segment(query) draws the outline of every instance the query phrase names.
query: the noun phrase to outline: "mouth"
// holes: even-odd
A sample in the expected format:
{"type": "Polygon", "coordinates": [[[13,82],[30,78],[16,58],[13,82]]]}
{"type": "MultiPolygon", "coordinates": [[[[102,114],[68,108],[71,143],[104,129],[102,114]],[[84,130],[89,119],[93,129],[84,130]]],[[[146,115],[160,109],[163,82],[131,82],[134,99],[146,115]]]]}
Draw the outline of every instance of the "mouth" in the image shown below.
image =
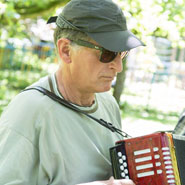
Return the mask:
{"type": "Polygon", "coordinates": [[[102,78],[109,81],[113,81],[115,77],[116,76],[103,76],[102,78]]]}

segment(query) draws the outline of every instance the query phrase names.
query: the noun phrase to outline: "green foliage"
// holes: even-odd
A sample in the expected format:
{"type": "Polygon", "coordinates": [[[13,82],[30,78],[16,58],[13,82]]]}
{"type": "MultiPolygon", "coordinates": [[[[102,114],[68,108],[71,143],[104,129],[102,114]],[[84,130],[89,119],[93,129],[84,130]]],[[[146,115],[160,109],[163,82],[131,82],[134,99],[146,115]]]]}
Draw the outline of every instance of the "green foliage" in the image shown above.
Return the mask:
{"type": "Polygon", "coordinates": [[[3,70],[5,69],[1,70],[0,71],[0,88],[0,114],[4,109],[5,107],[10,101],[13,97],[26,87],[31,84],[37,80],[42,76],[46,75],[46,72],[42,71],[43,72],[29,71],[30,72],[23,71],[7,70],[3,70]]]}
{"type": "Polygon", "coordinates": [[[16,49],[14,53],[14,55],[10,63],[10,59],[7,55],[12,54],[12,51],[3,53],[6,54],[6,60],[2,63],[6,65],[2,65],[0,60],[0,110],[0,114],[13,97],[26,87],[28,86],[42,77],[48,74],[50,69],[52,69],[54,64],[53,64],[55,60],[54,55],[50,56],[51,57],[39,58],[38,54],[33,54],[32,52],[28,50],[25,52],[24,50],[16,49]]]}
{"type": "MultiPolygon", "coordinates": [[[[121,0],[114,0],[120,4],[128,20],[129,29],[144,41],[146,41],[148,36],[158,36],[167,38],[177,45],[182,46],[184,45],[185,29],[185,10],[185,0],[129,0],[125,1],[121,0]]],[[[29,26],[35,22],[37,18],[41,17],[45,19],[54,14],[57,8],[65,4],[70,0],[5,0],[0,2],[0,44],[1,46],[3,41],[10,37],[18,38],[31,37],[29,31],[29,26]]],[[[14,96],[22,89],[43,75],[47,73],[43,67],[44,66],[43,61],[31,53],[24,54],[19,51],[18,50],[14,62],[9,66],[4,66],[5,70],[0,70],[0,112],[1,112],[13,96],[14,96]]],[[[133,116],[139,117],[143,117],[142,110],[150,116],[145,116],[145,119],[154,119],[159,120],[159,115],[170,122],[170,116],[154,110],[149,110],[148,112],[143,108],[132,107],[129,105],[125,105],[125,110],[128,115],[133,113],[133,116]]],[[[150,43],[148,45],[149,48],[150,43]]]]}
{"type": "MultiPolygon", "coordinates": [[[[8,0],[7,2],[1,3],[4,8],[5,6],[5,13],[10,15],[10,19],[16,16],[21,16],[21,18],[30,17],[35,18],[42,15],[47,11],[47,15],[52,12],[58,7],[64,6],[70,0],[39,0],[41,1],[35,0],[8,0]],[[18,15],[15,15],[16,14],[18,15]]],[[[6,18],[6,15],[5,16],[6,18]]]]}
{"type": "Polygon", "coordinates": [[[29,38],[29,34],[28,33],[30,21],[27,20],[27,18],[31,19],[32,24],[35,20],[40,17],[47,19],[47,18],[55,13],[57,7],[60,7],[66,4],[69,0],[7,0],[9,1],[0,2],[0,44],[2,40],[6,40],[9,37],[16,37],[20,38],[25,37],[29,38]]]}
{"type": "MultiPolygon", "coordinates": [[[[126,15],[129,21],[129,27],[133,32],[144,40],[149,35],[164,37],[169,39],[175,43],[178,43],[178,45],[183,45],[182,41],[185,36],[185,18],[185,0],[153,0],[149,1],[141,0],[129,0],[125,1],[121,0],[113,0],[120,4],[126,15]]],[[[7,30],[7,38],[11,36],[22,37],[27,35],[27,29],[26,22],[25,18],[32,18],[32,21],[40,17],[47,19],[49,16],[54,14],[57,8],[62,6],[66,4],[70,0],[7,0],[9,1],[0,2],[0,34],[2,36],[3,30],[7,30]]]]}
{"type": "Polygon", "coordinates": [[[129,25],[129,29],[131,29],[134,33],[142,38],[142,40],[146,40],[145,36],[146,37],[150,35],[151,36],[163,37],[167,38],[177,45],[183,46],[185,45],[182,41],[185,36],[185,18],[184,20],[185,14],[185,0],[152,0],[148,1],[142,0],[126,0],[128,1],[117,0],[121,5],[128,19],[129,25]]]}

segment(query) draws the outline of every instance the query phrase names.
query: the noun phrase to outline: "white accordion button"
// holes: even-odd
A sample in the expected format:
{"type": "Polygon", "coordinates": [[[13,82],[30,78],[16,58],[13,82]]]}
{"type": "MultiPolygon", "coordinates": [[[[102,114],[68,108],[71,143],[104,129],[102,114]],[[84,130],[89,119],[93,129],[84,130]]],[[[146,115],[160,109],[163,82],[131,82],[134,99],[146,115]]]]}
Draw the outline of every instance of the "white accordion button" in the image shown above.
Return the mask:
{"type": "Polygon", "coordinates": [[[171,166],[165,166],[166,169],[173,169],[173,167],[171,166]]]}
{"type": "Polygon", "coordinates": [[[156,159],[159,159],[160,157],[160,155],[154,155],[155,160],[156,159]]]}
{"type": "Polygon", "coordinates": [[[123,162],[123,160],[121,159],[119,159],[119,163],[122,164],[123,162]]]}
{"type": "Polygon", "coordinates": [[[121,174],[121,177],[125,177],[125,173],[123,171],[121,174]]]}
{"type": "Polygon", "coordinates": [[[124,154],[122,157],[123,160],[126,160],[126,156],[124,154]]]}
{"type": "Polygon", "coordinates": [[[171,160],[171,157],[170,156],[166,156],[162,159],[167,160],[171,160]]]}
{"type": "Polygon", "coordinates": [[[169,174],[173,174],[173,171],[171,170],[166,170],[166,173],[169,174]]]}
{"type": "Polygon", "coordinates": [[[168,180],[168,183],[175,183],[175,180],[168,180]]]}
{"type": "Polygon", "coordinates": [[[117,153],[118,157],[122,157],[122,153],[120,152],[117,153]]]}
{"type": "Polygon", "coordinates": [[[126,169],[123,171],[127,174],[128,174],[128,170],[126,169]]]}
{"type": "Polygon", "coordinates": [[[163,152],[163,155],[170,155],[170,152],[163,152]]]}
{"type": "Polygon", "coordinates": [[[166,161],[163,163],[167,165],[168,164],[172,164],[172,162],[170,161],[166,161]]]}
{"type": "Polygon", "coordinates": [[[124,167],[127,167],[127,163],[125,162],[123,163],[124,167]]]}
{"type": "Polygon", "coordinates": [[[124,166],[122,164],[120,167],[120,170],[124,171],[122,170],[124,170],[124,166]]]}
{"type": "Polygon", "coordinates": [[[168,175],[167,177],[168,179],[175,178],[174,175],[168,175]]]}
{"type": "Polygon", "coordinates": [[[155,152],[159,150],[159,148],[158,147],[154,147],[153,150],[155,152]]]}
{"type": "Polygon", "coordinates": [[[165,151],[169,151],[171,149],[168,147],[162,147],[162,150],[165,151]]]}
{"type": "Polygon", "coordinates": [[[157,174],[162,174],[162,170],[157,170],[157,174]]]}
{"type": "Polygon", "coordinates": [[[161,166],[161,163],[159,162],[157,162],[155,163],[156,167],[161,166]]]}

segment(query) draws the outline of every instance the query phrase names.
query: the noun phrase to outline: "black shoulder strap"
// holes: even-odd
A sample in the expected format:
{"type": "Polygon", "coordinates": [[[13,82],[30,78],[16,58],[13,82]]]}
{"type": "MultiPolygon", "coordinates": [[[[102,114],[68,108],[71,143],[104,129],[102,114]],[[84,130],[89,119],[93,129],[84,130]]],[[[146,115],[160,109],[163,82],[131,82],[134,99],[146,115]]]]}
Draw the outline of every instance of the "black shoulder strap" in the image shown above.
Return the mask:
{"type": "Polygon", "coordinates": [[[36,90],[51,98],[51,99],[68,108],[85,115],[90,118],[97,122],[103,126],[107,128],[113,132],[115,132],[119,134],[124,137],[131,137],[128,134],[119,129],[115,127],[110,123],[107,122],[102,119],[98,119],[94,117],[79,109],[67,101],[61,98],[55,94],[42,87],[38,86],[33,86],[35,87],[31,87],[24,90],[22,91],[35,90],[36,90]]]}

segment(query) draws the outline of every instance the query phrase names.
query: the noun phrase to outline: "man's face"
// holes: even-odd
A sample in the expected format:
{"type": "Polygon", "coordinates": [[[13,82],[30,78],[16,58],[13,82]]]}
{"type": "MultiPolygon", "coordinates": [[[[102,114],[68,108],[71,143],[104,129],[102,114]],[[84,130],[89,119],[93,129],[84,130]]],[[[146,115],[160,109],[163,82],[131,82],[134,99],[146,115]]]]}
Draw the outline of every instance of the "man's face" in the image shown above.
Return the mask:
{"type": "MultiPolygon", "coordinates": [[[[112,81],[117,74],[117,73],[122,71],[122,61],[120,56],[118,55],[112,62],[108,63],[103,63],[99,61],[100,55],[100,51],[98,50],[93,49],[84,47],[80,47],[80,49],[72,54],[70,68],[72,81],[76,83],[74,84],[78,90],[80,90],[87,93],[104,92],[110,90],[112,82],[112,81]]],[[[96,45],[98,43],[92,42],[96,45]]]]}

